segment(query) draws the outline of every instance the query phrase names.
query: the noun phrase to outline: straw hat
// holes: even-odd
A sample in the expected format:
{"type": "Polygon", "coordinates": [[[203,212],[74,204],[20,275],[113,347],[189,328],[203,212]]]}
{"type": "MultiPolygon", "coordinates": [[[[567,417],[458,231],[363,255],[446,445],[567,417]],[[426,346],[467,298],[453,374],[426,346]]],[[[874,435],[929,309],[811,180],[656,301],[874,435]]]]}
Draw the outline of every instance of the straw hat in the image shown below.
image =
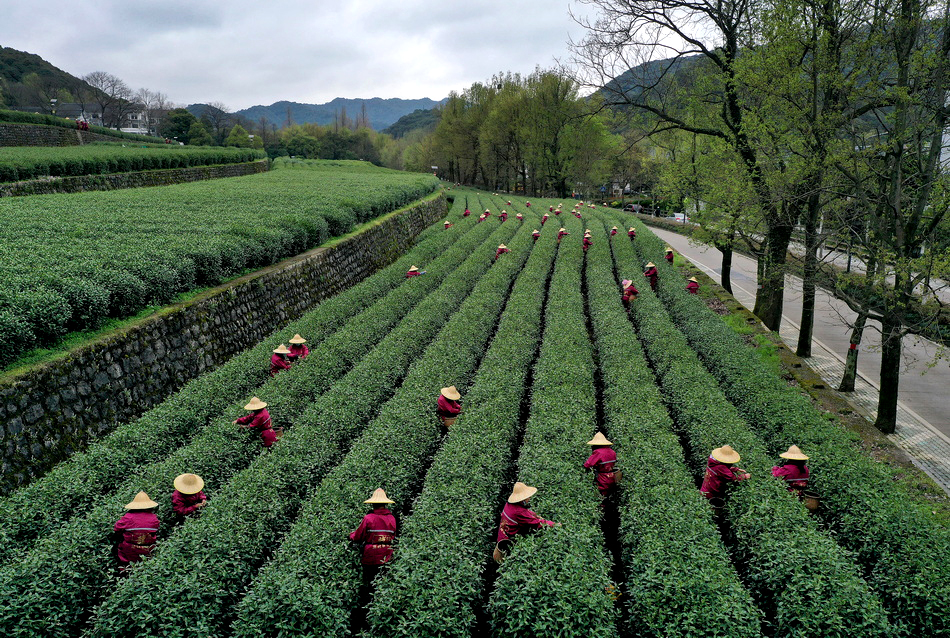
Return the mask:
{"type": "Polygon", "coordinates": [[[273,350],[274,353],[281,354],[290,354],[289,350],[284,344],[280,344],[277,348],[273,350]]]}
{"type": "Polygon", "coordinates": [[[507,214],[507,210],[502,210],[501,213],[503,214],[507,214]]]}
{"type": "Polygon", "coordinates": [[[253,397],[248,404],[244,406],[244,410],[257,410],[265,408],[268,404],[262,401],[257,397],[253,397]]]}
{"type": "Polygon", "coordinates": [[[671,247],[670,247],[666,247],[665,252],[669,253],[674,251],[673,250],[671,247]]]}
{"type": "Polygon", "coordinates": [[[289,343],[296,344],[301,344],[306,343],[306,339],[304,339],[299,333],[294,335],[290,340],[289,338],[289,343]]]}
{"type": "Polygon", "coordinates": [[[507,499],[509,503],[519,503],[531,497],[538,491],[537,488],[529,486],[522,482],[516,482],[513,490],[511,494],[507,499]]]}
{"type": "Polygon", "coordinates": [[[587,442],[587,445],[600,445],[609,446],[613,445],[602,433],[598,431],[595,435],[592,440],[587,442]]]}
{"type": "Polygon", "coordinates": [[[723,463],[737,463],[740,459],[740,455],[730,446],[726,445],[712,450],[711,457],[723,463]]]}
{"type": "Polygon", "coordinates": [[[618,230],[618,227],[616,226],[614,226],[610,229],[613,230],[618,230]]]}
{"type": "Polygon", "coordinates": [[[486,209],[484,212],[487,214],[490,213],[490,209],[486,209]]]}
{"type": "Polygon", "coordinates": [[[377,488],[369,499],[365,500],[364,503],[372,504],[383,503],[393,503],[395,502],[388,498],[385,492],[382,488],[377,488]]]}
{"type": "Polygon", "coordinates": [[[539,233],[539,230],[538,229],[534,229],[533,232],[534,233],[539,233]]]}
{"type": "Polygon", "coordinates": [[[418,267],[415,265],[411,265],[409,269],[408,270],[409,272],[418,271],[418,267]]]}
{"type": "Polygon", "coordinates": [[[546,212],[543,216],[544,218],[548,218],[549,216],[546,212]]]}
{"type": "Polygon", "coordinates": [[[139,491],[131,502],[123,506],[128,510],[144,510],[158,507],[158,503],[150,499],[146,492],[142,491],[139,491]]]}
{"type": "Polygon", "coordinates": [[[655,267],[655,264],[652,262],[648,262],[646,265],[646,267],[655,267]]]}
{"type": "Polygon", "coordinates": [[[807,460],[810,458],[801,452],[800,448],[796,445],[791,445],[787,451],[779,455],[782,458],[794,460],[807,460]]]}
{"type": "Polygon", "coordinates": [[[622,287],[626,288],[627,287],[632,284],[632,280],[627,279],[623,279],[621,283],[622,283],[622,287]]]}
{"type": "Polygon", "coordinates": [[[450,221],[448,220],[449,219],[445,220],[444,224],[446,225],[450,225],[450,221]]]}
{"type": "Polygon", "coordinates": [[[565,232],[565,228],[563,227],[562,226],[559,230],[559,232],[565,232]]]}
{"type": "Polygon", "coordinates": [[[498,248],[500,249],[507,248],[505,244],[499,244],[498,248]]]}
{"type": "Polygon", "coordinates": [[[687,280],[689,281],[698,283],[697,279],[695,277],[691,277],[687,280]]]}
{"type": "Polygon", "coordinates": [[[586,233],[584,234],[590,234],[591,232],[592,231],[588,228],[586,228],[584,232],[586,233]]]}
{"type": "Polygon", "coordinates": [[[447,387],[441,388],[440,393],[448,399],[455,401],[460,400],[461,396],[456,387],[454,385],[447,387]]]}
{"type": "Polygon", "coordinates": [[[628,230],[629,231],[635,231],[635,228],[631,226],[628,230]]]}
{"type": "Polygon", "coordinates": [[[203,478],[195,474],[187,473],[186,474],[182,474],[175,478],[174,483],[175,489],[180,493],[189,495],[196,494],[202,490],[204,486],[203,478]]]}

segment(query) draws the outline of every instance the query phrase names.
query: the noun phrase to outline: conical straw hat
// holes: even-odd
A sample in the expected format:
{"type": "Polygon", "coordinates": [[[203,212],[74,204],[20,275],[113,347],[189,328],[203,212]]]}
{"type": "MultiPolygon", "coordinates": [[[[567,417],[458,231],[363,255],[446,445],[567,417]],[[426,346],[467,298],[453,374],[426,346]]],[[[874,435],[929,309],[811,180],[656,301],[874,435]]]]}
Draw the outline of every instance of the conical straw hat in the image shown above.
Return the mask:
{"type": "Polygon", "coordinates": [[[665,252],[670,253],[668,252],[673,252],[673,249],[670,247],[666,247],[665,252]]]}
{"type": "Polygon", "coordinates": [[[534,233],[539,233],[539,230],[538,229],[534,229],[533,232],[534,233]]]}
{"type": "Polygon", "coordinates": [[[631,226],[628,230],[628,232],[631,231],[635,231],[635,228],[631,226]]]}
{"type": "Polygon", "coordinates": [[[444,221],[445,226],[450,224],[450,222],[448,219],[444,221]]]}
{"type": "Polygon", "coordinates": [[[508,503],[519,503],[529,498],[537,492],[537,488],[529,486],[522,482],[516,482],[513,490],[508,499],[508,503]]]}
{"type": "Polygon", "coordinates": [[[646,265],[646,267],[655,267],[655,264],[652,262],[648,262],[646,265]]]}
{"type": "Polygon", "coordinates": [[[289,341],[289,343],[296,344],[301,344],[306,343],[306,339],[305,339],[299,334],[295,334],[289,341]]]}
{"type": "Polygon", "coordinates": [[[262,401],[257,397],[253,397],[248,404],[244,406],[244,410],[257,410],[262,409],[268,405],[268,404],[262,401]]]}
{"type": "Polygon", "coordinates": [[[587,445],[601,445],[608,446],[613,445],[602,433],[598,431],[595,435],[592,440],[587,442],[587,445]]]}
{"type": "Polygon", "coordinates": [[[740,455],[730,446],[726,445],[712,450],[711,454],[712,458],[724,463],[737,463],[740,459],[740,455]]]}
{"type": "Polygon", "coordinates": [[[500,249],[507,248],[505,244],[499,244],[498,248],[500,249]]]}
{"type": "Polygon", "coordinates": [[[614,226],[610,229],[613,230],[618,230],[618,227],[616,226],[614,226]]]}
{"type": "Polygon", "coordinates": [[[196,474],[186,473],[187,474],[182,474],[175,478],[174,482],[174,486],[180,493],[189,495],[196,494],[202,490],[204,486],[204,482],[202,478],[196,474]]]}
{"type": "Polygon", "coordinates": [[[797,445],[791,445],[787,451],[779,455],[782,459],[783,458],[794,460],[807,460],[810,458],[808,456],[804,455],[800,449],[797,445]]]}
{"type": "Polygon", "coordinates": [[[698,283],[697,279],[695,277],[691,277],[687,280],[689,281],[698,283]]]}
{"type": "Polygon", "coordinates": [[[415,265],[411,265],[409,269],[408,270],[409,272],[418,271],[418,267],[415,265]]]}
{"type": "Polygon", "coordinates": [[[451,400],[456,401],[462,397],[454,385],[453,386],[445,387],[440,390],[440,393],[447,398],[451,400]]]}
{"type": "Polygon", "coordinates": [[[486,214],[491,212],[490,211],[489,209],[488,209],[487,209],[484,211],[486,214]]]}
{"type": "Polygon", "coordinates": [[[565,232],[565,228],[563,227],[562,226],[559,230],[559,232],[565,232]]]}
{"type": "Polygon", "coordinates": [[[277,348],[273,350],[274,353],[281,354],[290,354],[289,350],[284,344],[280,344],[277,348]]]}
{"type": "Polygon", "coordinates": [[[158,503],[150,499],[146,492],[142,491],[139,491],[131,502],[123,506],[128,510],[143,510],[158,507],[158,503]]]}
{"type": "Polygon", "coordinates": [[[377,488],[369,499],[365,500],[364,503],[372,504],[383,503],[393,503],[395,502],[388,498],[385,492],[382,488],[377,488]]]}

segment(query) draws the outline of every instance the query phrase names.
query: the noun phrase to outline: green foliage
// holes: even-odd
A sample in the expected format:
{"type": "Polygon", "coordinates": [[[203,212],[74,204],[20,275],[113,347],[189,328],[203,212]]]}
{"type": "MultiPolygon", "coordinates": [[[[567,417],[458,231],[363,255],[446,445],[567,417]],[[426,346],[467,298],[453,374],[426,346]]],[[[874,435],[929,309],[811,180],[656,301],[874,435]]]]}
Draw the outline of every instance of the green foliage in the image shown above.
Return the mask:
{"type": "Polygon", "coordinates": [[[188,144],[192,146],[209,146],[213,145],[214,141],[210,133],[201,121],[197,120],[191,124],[186,134],[188,144]]]}
{"type": "MultiPolygon", "coordinates": [[[[610,244],[630,241],[623,232],[610,239],[607,233],[588,250],[586,276],[591,322],[603,376],[606,431],[618,454],[619,468],[626,468],[620,493],[621,537],[624,564],[629,580],[624,590],[631,617],[636,619],[638,636],[710,636],[714,630],[733,637],[761,635],[761,614],[742,585],[714,526],[708,504],[698,492],[654,378],[620,300],[618,279],[632,278],[635,273],[622,271],[615,275],[610,244]]],[[[597,238],[604,229],[598,221],[593,233],[597,238]]]]}
{"type": "MultiPolygon", "coordinates": [[[[870,592],[849,554],[819,530],[802,505],[787,493],[783,484],[770,478],[771,463],[765,447],[725,397],[669,317],[659,299],[644,285],[632,313],[645,349],[653,365],[674,419],[688,442],[688,459],[695,477],[702,476],[710,450],[728,443],[742,455],[742,464],[755,478],[733,486],[726,505],[731,529],[731,541],[744,562],[743,579],[775,633],[790,636],[852,636],[856,630],[865,635],[888,635],[890,629],[880,600],[870,592]]],[[[644,261],[633,249],[640,245],[641,223],[636,243],[614,242],[618,269],[636,271],[644,261]]],[[[682,279],[665,267],[660,276],[682,286],[682,279]]]]}
{"type": "Polygon", "coordinates": [[[520,427],[520,409],[528,389],[525,385],[540,335],[540,320],[546,292],[546,284],[556,252],[554,233],[548,233],[539,239],[515,284],[490,347],[481,362],[473,385],[463,398],[466,407],[444,441],[429,470],[420,496],[413,503],[411,516],[402,522],[394,559],[378,582],[369,615],[370,632],[379,636],[406,636],[436,635],[465,637],[472,635],[484,593],[484,566],[493,546],[497,529],[500,491],[511,482],[510,466],[520,427]],[[451,552],[451,568],[447,568],[446,551],[451,552]]]}
{"type": "Polygon", "coordinates": [[[231,129],[225,142],[225,146],[249,148],[251,147],[251,142],[248,136],[248,131],[239,124],[235,124],[231,129]]]}
{"type": "MultiPolygon", "coordinates": [[[[323,164],[315,161],[303,171],[276,171],[239,178],[206,181],[156,188],[4,199],[0,204],[0,224],[4,229],[0,262],[6,287],[0,308],[11,312],[41,286],[51,291],[57,307],[67,304],[70,310],[64,329],[77,330],[97,327],[106,317],[121,317],[148,304],[165,304],[178,293],[197,287],[214,286],[248,269],[265,266],[323,243],[332,235],[346,234],[357,224],[404,205],[435,189],[435,177],[394,172],[357,162],[323,164]]],[[[21,342],[33,335],[27,347],[39,346],[64,330],[58,313],[29,311],[18,313],[30,332],[24,332],[19,323],[0,322],[0,342],[21,342]]],[[[234,154],[257,155],[259,151],[220,149],[139,149],[165,159],[201,155],[223,157],[234,154]]],[[[10,348],[0,364],[12,361],[18,352],[10,348]]],[[[119,162],[123,154],[114,154],[108,162],[119,162]]]]}
{"type": "Polygon", "coordinates": [[[600,496],[581,466],[590,452],[585,443],[597,429],[592,347],[586,331],[580,280],[583,255],[580,242],[581,222],[572,216],[563,223],[573,235],[561,241],[546,305],[543,339],[534,372],[530,411],[518,460],[517,479],[540,489],[531,504],[540,516],[557,521],[563,527],[543,527],[537,534],[517,540],[507,560],[500,566],[489,604],[493,632],[499,635],[538,636],[615,636],[617,615],[610,591],[613,585],[609,577],[610,563],[600,525],[600,496]]]}
{"type": "MultiPolygon", "coordinates": [[[[30,124],[49,126],[77,130],[77,124],[75,120],[48,115],[14,111],[0,110],[0,122],[30,124]]],[[[90,131],[98,134],[125,140],[148,143],[164,143],[162,138],[122,132],[118,130],[96,125],[90,125],[90,131]]]]}
{"type": "Polygon", "coordinates": [[[932,520],[929,508],[915,503],[914,496],[894,487],[895,472],[859,450],[857,437],[826,418],[804,395],[786,384],[703,303],[684,291],[672,268],[658,259],[664,244],[644,227],[638,227],[638,240],[660,269],[660,294],[678,325],[722,386],[723,391],[761,436],[774,456],[795,443],[812,456],[812,486],[822,497],[823,521],[834,530],[839,543],[855,553],[872,586],[878,591],[900,636],[926,635],[931,636],[950,635],[944,616],[950,601],[950,531],[932,520]]]}
{"type": "Polygon", "coordinates": [[[167,145],[129,146],[108,143],[69,147],[14,147],[0,148],[0,182],[10,182],[48,176],[59,177],[200,166],[245,162],[263,158],[264,154],[259,151],[217,148],[211,149],[198,149],[167,145]]]}

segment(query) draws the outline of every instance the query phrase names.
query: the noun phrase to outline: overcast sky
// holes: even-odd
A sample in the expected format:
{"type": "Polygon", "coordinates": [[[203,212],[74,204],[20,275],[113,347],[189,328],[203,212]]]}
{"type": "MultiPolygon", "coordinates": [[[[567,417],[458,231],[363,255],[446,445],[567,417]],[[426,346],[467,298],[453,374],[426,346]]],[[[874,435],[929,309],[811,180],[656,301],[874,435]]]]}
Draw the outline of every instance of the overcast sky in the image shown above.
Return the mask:
{"type": "Polygon", "coordinates": [[[337,97],[356,98],[387,97],[442,99],[452,90],[461,90],[500,71],[531,72],[536,66],[551,67],[556,58],[568,61],[567,38],[581,39],[582,31],[567,13],[572,0],[272,0],[264,2],[257,0],[100,0],[84,3],[55,0],[6,0],[0,10],[0,46],[27,51],[78,77],[99,69],[120,76],[133,90],[143,87],[164,92],[177,104],[219,101],[234,110],[284,100],[319,104],[337,97]]]}

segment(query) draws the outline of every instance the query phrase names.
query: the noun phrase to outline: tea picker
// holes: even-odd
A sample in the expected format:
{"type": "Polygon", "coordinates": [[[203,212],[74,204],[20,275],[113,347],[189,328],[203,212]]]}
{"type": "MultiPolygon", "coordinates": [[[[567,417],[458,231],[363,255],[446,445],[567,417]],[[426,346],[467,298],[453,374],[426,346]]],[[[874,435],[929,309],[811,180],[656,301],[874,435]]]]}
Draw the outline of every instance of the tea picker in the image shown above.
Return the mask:
{"type": "Polygon", "coordinates": [[[454,424],[461,410],[460,394],[455,386],[442,387],[437,402],[437,414],[446,430],[454,424]]]}
{"type": "Polygon", "coordinates": [[[745,480],[751,477],[746,471],[734,465],[740,461],[740,455],[730,446],[726,445],[719,448],[713,449],[708,459],[703,482],[700,491],[707,499],[722,499],[725,495],[726,486],[733,482],[745,480]]]}
{"type": "Polygon", "coordinates": [[[271,418],[266,408],[268,404],[262,401],[257,397],[253,397],[248,404],[244,406],[244,410],[249,410],[250,414],[236,419],[233,423],[252,430],[257,431],[260,435],[263,447],[268,448],[274,444],[283,432],[275,432],[272,426],[271,418]]]}
{"type": "Polygon", "coordinates": [[[517,537],[537,530],[544,526],[560,526],[560,524],[542,518],[528,508],[530,498],[537,492],[537,488],[529,486],[522,482],[516,482],[512,492],[503,508],[493,557],[500,564],[517,537]]]}
{"type": "Polygon", "coordinates": [[[393,554],[393,541],[398,526],[392,513],[386,506],[393,503],[382,488],[378,488],[364,503],[372,505],[373,510],[365,515],[356,530],[349,534],[349,539],[359,544],[361,549],[362,583],[360,599],[368,598],[369,588],[373,580],[384,565],[391,561],[393,554]]]}
{"type": "Polygon", "coordinates": [[[175,477],[172,498],[173,510],[180,523],[187,517],[196,513],[207,504],[207,497],[203,491],[204,483],[203,479],[196,474],[186,473],[175,477]]]}
{"type": "Polygon", "coordinates": [[[595,483],[602,496],[606,497],[616,485],[620,477],[620,473],[615,470],[617,459],[617,454],[612,448],[613,443],[608,440],[601,432],[597,432],[592,440],[588,441],[587,445],[592,446],[592,453],[584,463],[583,468],[596,472],[595,483]]]}
{"type": "Polygon", "coordinates": [[[649,283],[653,292],[656,292],[658,273],[656,266],[653,262],[648,262],[645,268],[644,275],[649,281],[649,283]]]}
{"type": "Polygon", "coordinates": [[[288,369],[291,367],[289,357],[291,352],[284,344],[280,344],[273,352],[271,360],[270,375],[272,377],[283,371],[288,369]]]}
{"type": "Polygon", "coordinates": [[[127,511],[115,524],[114,531],[118,538],[117,555],[119,577],[125,577],[130,564],[142,561],[153,552],[156,542],[156,537],[160,524],[155,511],[159,504],[150,499],[144,491],[139,491],[132,501],[124,506],[127,511]]]}

